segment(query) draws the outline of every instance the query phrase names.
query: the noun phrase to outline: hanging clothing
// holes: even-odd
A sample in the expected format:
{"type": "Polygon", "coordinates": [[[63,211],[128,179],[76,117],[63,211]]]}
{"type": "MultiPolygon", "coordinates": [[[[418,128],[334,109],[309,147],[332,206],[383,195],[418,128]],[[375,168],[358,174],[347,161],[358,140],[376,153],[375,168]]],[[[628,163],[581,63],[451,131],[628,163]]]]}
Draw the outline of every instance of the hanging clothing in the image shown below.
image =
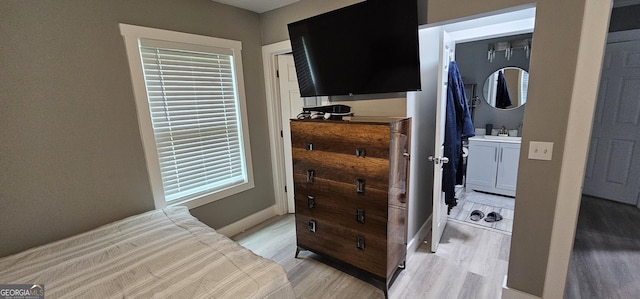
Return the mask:
{"type": "Polygon", "coordinates": [[[464,88],[464,84],[455,61],[451,61],[449,65],[447,92],[445,131],[444,146],[444,156],[449,158],[449,162],[443,165],[443,191],[445,194],[445,202],[448,206],[448,211],[457,205],[457,200],[455,197],[455,186],[458,167],[462,160],[462,139],[475,136],[475,132],[471,118],[464,88]]]}
{"type": "Polygon", "coordinates": [[[499,108],[503,109],[508,107],[512,105],[512,103],[505,78],[503,73],[501,69],[498,74],[497,84],[496,97],[496,107],[499,108]]]}

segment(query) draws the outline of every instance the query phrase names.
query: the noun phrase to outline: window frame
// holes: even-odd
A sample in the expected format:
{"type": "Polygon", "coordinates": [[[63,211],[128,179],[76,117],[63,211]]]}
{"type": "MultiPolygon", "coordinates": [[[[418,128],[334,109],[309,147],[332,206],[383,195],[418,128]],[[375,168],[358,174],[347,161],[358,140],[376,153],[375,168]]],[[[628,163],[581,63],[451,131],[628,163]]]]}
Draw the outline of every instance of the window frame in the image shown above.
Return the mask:
{"type": "Polygon", "coordinates": [[[152,28],[119,23],[119,28],[123,37],[129,64],[139,126],[154,203],[156,209],[161,209],[168,206],[183,205],[191,209],[200,206],[219,200],[255,187],[250,148],[248,123],[241,52],[242,46],[240,41],[231,40],[180,32],[152,28]],[[139,39],[152,39],[170,42],[228,49],[233,53],[233,66],[235,74],[236,92],[238,97],[241,139],[243,146],[247,177],[246,182],[213,192],[200,197],[168,203],[165,198],[151,116],[139,47],[139,39]]]}

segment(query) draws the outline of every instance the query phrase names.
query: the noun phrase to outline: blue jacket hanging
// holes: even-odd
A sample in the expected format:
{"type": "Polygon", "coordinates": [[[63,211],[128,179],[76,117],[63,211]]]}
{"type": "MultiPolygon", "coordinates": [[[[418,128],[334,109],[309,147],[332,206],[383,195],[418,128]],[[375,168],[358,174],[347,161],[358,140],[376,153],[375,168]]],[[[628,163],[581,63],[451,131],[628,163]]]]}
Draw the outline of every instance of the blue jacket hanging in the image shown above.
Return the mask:
{"type": "Polygon", "coordinates": [[[451,61],[449,65],[448,77],[446,115],[444,146],[444,156],[449,158],[449,162],[443,166],[443,191],[445,194],[445,202],[448,206],[448,211],[457,205],[457,200],[455,197],[455,190],[456,174],[462,155],[462,139],[475,136],[474,128],[471,118],[464,88],[464,84],[455,61],[451,61]]]}
{"type": "Polygon", "coordinates": [[[512,103],[508,89],[508,87],[502,70],[500,70],[498,74],[496,93],[496,107],[504,109],[512,105],[512,103]]]}

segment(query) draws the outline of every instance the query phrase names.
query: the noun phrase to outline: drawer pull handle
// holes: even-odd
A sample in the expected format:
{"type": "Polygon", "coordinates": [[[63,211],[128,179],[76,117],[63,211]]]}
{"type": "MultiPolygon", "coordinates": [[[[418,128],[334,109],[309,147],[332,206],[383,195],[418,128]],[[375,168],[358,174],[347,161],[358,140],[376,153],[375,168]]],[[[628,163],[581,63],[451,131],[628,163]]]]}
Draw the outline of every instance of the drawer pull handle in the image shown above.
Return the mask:
{"type": "Polygon", "coordinates": [[[308,224],[309,226],[309,230],[314,233],[315,233],[317,228],[316,221],[312,220],[311,221],[310,220],[308,224]]]}
{"type": "Polygon", "coordinates": [[[314,170],[307,170],[307,183],[312,183],[314,182],[314,178],[315,172],[314,170]]]}
{"type": "Polygon", "coordinates": [[[308,197],[307,195],[308,203],[308,208],[312,209],[313,208],[315,207],[315,200],[314,196],[309,195],[308,197]]]}
{"type": "Polygon", "coordinates": [[[362,179],[357,179],[356,182],[356,192],[359,193],[365,193],[365,181],[362,179]]]}
{"type": "Polygon", "coordinates": [[[365,248],[365,242],[364,237],[359,236],[357,237],[356,238],[356,248],[362,250],[366,249],[365,248]]]}
{"type": "Polygon", "coordinates": [[[365,213],[363,209],[357,209],[356,212],[356,219],[358,223],[360,223],[364,224],[365,222],[365,213]]]}
{"type": "Polygon", "coordinates": [[[308,143],[306,144],[306,148],[308,151],[312,151],[313,149],[313,145],[312,143],[308,143]]]}
{"type": "Polygon", "coordinates": [[[362,148],[357,148],[356,151],[356,156],[359,157],[366,157],[366,149],[362,148]]]}

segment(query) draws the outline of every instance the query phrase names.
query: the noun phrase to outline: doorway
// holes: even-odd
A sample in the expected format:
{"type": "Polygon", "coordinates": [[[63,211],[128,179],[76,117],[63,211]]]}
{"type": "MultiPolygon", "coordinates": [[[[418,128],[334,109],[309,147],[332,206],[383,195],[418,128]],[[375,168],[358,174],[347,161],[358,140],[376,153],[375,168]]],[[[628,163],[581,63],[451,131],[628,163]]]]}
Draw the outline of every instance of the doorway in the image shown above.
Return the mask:
{"type": "MultiPolygon", "coordinates": [[[[418,121],[415,117],[413,123],[428,128],[438,127],[438,119],[419,112],[420,111],[439,111],[436,104],[441,98],[432,91],[441,89],[440,83],[443,77],[440,73],[440,67],[443,59],[448,58],[442,55],[443,36],[447,36],[454,44],[482,40],[502,36],[529,33],[533,31],[535,16],[535,7],[508,13],[437,26],[425,26],[419,30],[421,53],[421,65],[422,87],[423,91],[414,93],[412,97],[408,97],[408,116],[419,117],[418,121]]],[[[431,202],[432,222],[430,243],[433,251],[437,250],[437,245],[446,226],[446,210],[442,209],[444,203],[436,190],[433,194],[431,202]]],[[[427,140],[422,148],[412,148],[412,164],[416,161],[425,161],[426,153],[438,153],[437,147],[441,146],[433,141],[437,140],[432,132],[425,132],[429,129],[423,129],[419,135],[427,140]],[[425,153],[424,157],[417,156],[425,153]]],[[[431,174],[427,173],[421,173],[417,175],[412,174],[412,178],[419,175],[421,181],[433,181],[433,185],[426,188],[434,189],[442,183],[437,180],[434,169],[431,174]]],[[[413,196],[418,195],[420,199],[426,191],[412,188],[418,184],[411,183],[413,196]]]]}
{"type": "Polygon", "coordinates": [[[590,196],[602,198],[640,207],[640,192],[638,188],[640,175],[640,108],[640,39],[635,40],[611,42],[607,44],[601,74],[601,80],[592,129],[591,141],[585,174],[583,193],[590,196]]]}
{"type": "Polygon", "coordinates": [[[640,29],[622,32],[610,33],[603,63],[600,86],[594,116],[591,140],[584,180],[584,185],[565,289],[565,298],[627,298],[636,297],[640,290],[636,283],[640,276],[640,244],[640,194],[638,177],[640,177],[640,137],[638,137],[640,112],[640,62],[632,57],[640,57],[640,29]]]}

